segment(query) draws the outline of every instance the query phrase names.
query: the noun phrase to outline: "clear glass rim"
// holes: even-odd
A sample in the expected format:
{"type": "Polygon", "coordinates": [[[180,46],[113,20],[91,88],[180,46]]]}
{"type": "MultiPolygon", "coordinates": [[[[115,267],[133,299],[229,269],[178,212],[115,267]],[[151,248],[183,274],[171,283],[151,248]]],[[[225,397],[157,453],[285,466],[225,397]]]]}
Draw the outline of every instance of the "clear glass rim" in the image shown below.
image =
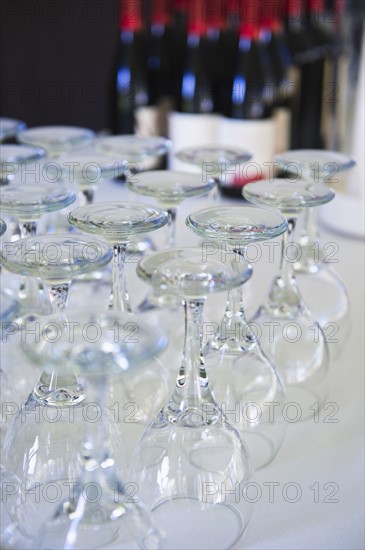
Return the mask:
{"type": "Polygon", "coordinates": [[[0,158],[0,165],[1,169],[10,165],[8,164],[24,164],[34,162],[41,159],[46,156],[46,151],[44,148],[36,146],[17,144],[12,145],[8,144],[1,145],[0,158]],[[10,153],[10,151],[15,151],[7,159],[3,158],[7,151],[10,153]],[[19,155],[17,158],[16,151],[18,151],[19,155]]]}
{"type": "MultiPolygon", "coordinates": [[[[173,260],[190,260],[196,256],[200,259],[202,258],[202,248],[196,247],[181,247],[177,248],[172,248],[152,253],[140,260],[137,266],[137,275],[147,283],[163,292],[173,293],[184,299],[204,297],[208,294],[225,291],[242,285],[252,276],[252,266],[240,255],[239,262],[235,262],[232,258],[232,264],[238,269],[234,272],[232,267],[232,277],[228,280],[222,281],[220,285],[214,285],[208,288],[201,286],[201,290],[194,292],[182,289],[177,280],[175,281],[175,285],[166,285],[166,290],[163,281],[156,277],[156,265],[160,268],[163,264],[173,260]]],[[[226,262],[218,261],[222,266],[226,266],[226,262]]],[[[198,281],[194,281],[194,284],[199,285],[198,281]]],[[[203,264],[208,263],[201,260],[203,264]]]]}
{"type": "Polygon", "coordinates": [[[112,155],[119,155],[122,157],[130,157],[128,158],[123,158],[123,162],[141,160],[147,157],[158,157],[166,154],[172,145],[171,141],[169,139],[162,136],[148,136],[150,137],[137,136],[133,134],[125,134],[119,135],[109,136],[95,140],[95,147],[100,150],[112,155]]]}
{"type": "Polygon", "coordinates": [[[76,144],[84,140],[92,140],[95,136],[95,132],[90,129],[82,127],[62,125],[46,125],[44,126],[38,126],[25,129],[18,133],[17,140],[22,143],[34,145],[40,144],[41,145],[47,144],[53,146],[61,146],[67,144],[76,144]],[[57,135],[57,130],[68,131],[66,130],[73,131],[77,130],[78,134],[67,137],[63,137],[62,139],[58,139],[54,135],[47,139],[46,132],[53,132],[57,135]]]}
{"type": "Polygon", "coordinates": [[[181,149],[174,153],[174,156],[181,161],[190,164],[201,166],[202,162],[219,162],[227,164],[229,166],[238,163],[245,163],[252,159],[252,154],[250,151],[232,147],[224,146],[225,145],[220,146],[215,144],[208,144],[204,146],[188,147],[181,149]],[[200,154],[202,156],[205,151],[213,151],[221,153],[221,161],[211,157],[203,161],[197,158],[194,162],[194,158],[200,154]],[[231,153],[235,158],[233,159],[225,158],[231,153]]]}
{"type": "Polygon", "coordinates": [[[7,117],[0,117],[0,134],[4,140],[9,137],[16,136],[18,132],[26,128],[26,123],[20,120],[7,117]]]}
{"type": "MultiPolygon", "coordinates": [[[[72,204],[76,199],[76,194],[65,187],[57,185],[44,188],[38,184],[12,184],[3,189],[0,196],[0,210],[23,218],[23,214],[32,216],[33,213],[40,214],[62,209],[72,204]],[[21,202],[21,198],[17,200],[11,200],[13,194],[19,193],[22,198],[28,197],[26,202],[21,202]],[[37,191],[39,192],[37,197],[37,191]]],[[[28,221],[33,218],[30,217],[28,221]]]]}
{"type": "Polygon", "coordinates": [[[0,237],[4,234],[7,228],[7,226],[4,220],[0,219],[0,237]]]}
{"type": "Polygon", "coordinates": [[[280,167],[284,168],[289,165],[296,165],[303,169],[306,175],[310,175],[312,171],[317,172],[320,176],[325,177],[334,173],[330,166],[336,165],[339,173],[340,172],[348,170],[356,164],[356,160],[352,157],[340,151],[335,151],[320,149],[300,149],[296,150],[291,150],[275,155],[274,159],[278,163],[280,167]],[[318,164],[321,160],[321,156],[323,164],[313,168],[313,165],[318,164]],[[326,165],[330,165],[326,171],[325,167],[326,165]],[[312,155],[313,160],[309,160],[312,155]]]}
{"type": "Polygon", "coordinates": [[[97,234],[108,239],[108,242],[125,242],[122,238],[128,238],[134,234],[147,232],[162,227],[167,224],[169,220],[169,216],[167,212],[158,206],[142,203],[132,202],[102,202],[74,208],[68,217],[69,223],[88,233],[97,234]],[[96,220],[94,213],[105,211],[109,216],[114,209],[116,213],[131,210],[141,214],[150,212],[149,217],[144,220],[139,219],[134,222],[130,220],[116,219],[113,221],[108,220],[108,224],[100,225],[100,219],[96,220]]]}
{"type": "Polygon", "coordinates": [[[185,221],[186,225],[201,237],[240,244],[243,246],[248,243],[268,240],[276,237],[284,233],[287,229],[287,221],[276,211],[267,207],[257,207],[253,205],[241,206],[237,205],[221,205],[223,206],[203,209],[188,215],[185,221]],[[232,213],[242,214],[243,222],[244,225],[244,215],[252,216],[251,224],[248,220],[247,223],[250,227],[246,229],[243,226],[241,231],[228,228],[219,229],[214,227],[214,215],[218,217],[225,211],[232,213]],[[258,221],[255,225],[255,212],[267,215],[276,218],[276,224],[267,227],[263,230],[263,224],[258,221]],[[204,218],[208,214],[209,222],[203,222],[200,218],[204,218]]]}
{"type": "Polygon", "coordinates": [[[154,170],[143,172],[127,180],[126,184],[129,189],[142,195],[155,197],[161,200],[172,200],[180,202],[189,197],[200,195],[207,193],[216,186],[216,179],[209,177],[205,184],[202,180],[201,176],[197,174],[187,172],[168,170],[154,170]],[[157,181],[160,184],[166,185],[166,189],[163,189],[157,185],[157,181]],[[181,184],[178,180],[189,180],[185,183],[181,184]]]}
{"type": "Polygon", "coordinates": [[[0,249],[0,256],[3,264],[9,271],[17,273],[21,275],[38,275],[46,280],[67,281],[75,275],[87,273],[100,269],[108,264],[112,258],[112,253],[110,247],[101,240],[87,235],[57,234],[43,235],[28,237],[16,241],[16,245],[19,249],[14,252],[12,247],[9,255],[3,254],[3,248],[0,249]],[[54,247],[57,253],[57,247],[62,248],[69,254],[69,263],[60,262],[57,255],[55,260],[49,257],[48,248],[54,247]],[[91,248],[97,251],[97,258],[89,257],[89,256],[91,248]],[[33,250],[28,262],[25,258],[25,252],[33,250]],[[77,246],[79,248],[77,256],[73,257],[77,246]],[[46,272],[49,279],[43,274],[46,272]],[[47,252],[43,251],[47,246],[47,252]]]}
{"type": "Polygon", "coordinates": [[[258,205],[262,205],[275,208],[283,213],[289,209],[298,212],[304,208],[320,206],[329,202],[335,197],[334,191],[326,185],[308,182],[301,180],[297,182],[289,182],[284,179],[275,178],[271,180],[260,180],[246,184],[242,190],[243,197],[252,203],[258,205]],[[280,193],[280,186],[286,185],[293,188],[293,196],[287,196],[280,193]],[[300,189],[304,187],[311,188],[319,194],[316,195],[310,194],[310,189],[308,189],[308,194],[304,196],[300,194],[300,189]],[[263,192],[260,187],[267,185],[267,189],[263,192]]]}

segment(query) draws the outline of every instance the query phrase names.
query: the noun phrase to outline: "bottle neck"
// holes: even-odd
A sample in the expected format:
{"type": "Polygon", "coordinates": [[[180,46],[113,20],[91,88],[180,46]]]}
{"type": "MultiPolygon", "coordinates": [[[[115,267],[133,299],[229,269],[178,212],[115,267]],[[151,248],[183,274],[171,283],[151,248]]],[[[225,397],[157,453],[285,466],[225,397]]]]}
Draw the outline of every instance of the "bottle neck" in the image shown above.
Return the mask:
{"type": "Polygon", "coordinates": [[[167,0],[153,0],[152,6],[151,19],[151,26],[157,26],[166,27],[171,24],[171,16],[169,10],[169,6],[167,0]]]}
{"type": "Polygon", "coordinates": [[[120,5],[119,26],[121,32],[136,32],[142,30],[143,24],[142,19],[142,15],[141,4],[140,0],[133,0],[133,2],[126,2],[125,0],[121,0],[120,5]]]}
{"type": "Polygon", "coordinates": [[[205,7],[204,0],[196,0],[188,2],[188,22],[187,29],[188,35],[195,35],[199,37],[205,35],[206,31],[206,21],[204,17],[205,7]]]}

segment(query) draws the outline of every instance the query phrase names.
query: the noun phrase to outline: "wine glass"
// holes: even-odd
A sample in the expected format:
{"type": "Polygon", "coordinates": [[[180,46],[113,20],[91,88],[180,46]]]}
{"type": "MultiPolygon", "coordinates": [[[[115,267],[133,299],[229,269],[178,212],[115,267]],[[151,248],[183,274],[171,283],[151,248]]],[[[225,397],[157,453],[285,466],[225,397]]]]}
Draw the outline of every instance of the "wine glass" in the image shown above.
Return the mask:
{"type": "Polygon", "coordinates": [[[20,131],[17,136],[18,142],[34,146],[39,146],[46,150],[51,158],[57,158],[65,153],[74,149],[74,148],[88,145],[94,139],[95,134],[92,130],[84,128],[69,126],[44,126],[31,128],[20,131]]]}
{"type": "MultiPolygon", "coordinates": [[[[60,210],[68,206],[74,202],[76,198],[75,194],[70,190],[59,185],[55,186],[42,181],[37,184],[13,184],[2,189],[0,196],[0,210],[18,219],[20,226],[20,232],[22,239],[36,234],[37,226],[37,222],[43,214],[60,210]]],[[[21,304],[22,311],[43,312],[49,312],[49,307],[46,298],[39,287],[38,282],[30,277],[22,281],[18,297],[21,304]]],[[[11,246],[8,242],[8,249],[10,252],[11,246]]]]}
{"type": "Polygon", "coordinates": [[[134,455],[132,478],[139,484],[141,497],[152,513],[165,536],[165,547],[170,548],[229,548],[243,535],[249,520],[251,508],[244,496],[246,483],[250,477],[251,468],[246,448],[234,427],[229,423],[211,394],[207,376],[200,352],[200,333],[204,300],[209,293],[227,290],[241,284],[251,275],[251,268],[244,260],[238,263],[233,260],[225,263],[211,258],[205,262],[200,248],[172,249],[150,254],[140,261],[137,268],[137,275],[160,291],[178,295],[183,301],[185,313],[185,345],[174,392],[155,420],[143,435],[134,455]]]}
{"type": "Polygon", "coordinates": [[[75,376],[84,382],[86,397],[82,403],[68,403],[51,407],[38,399],[36,394],[31,395],[26,406],[32,404],[29,414],[18,414],[5,440],[5,464],[11,473],[19,491],[8,491],[6,505],[13,522],[17,524],[23,535],[36,540],[35,548],[93,548],[116,544],[118,548],[158,548],[158,535],[146,510],[133,498],[129,499],[131,484],[122,485],[119,476],[125,469],[115,426],[106,406],[106,392],[112,375],[120,376],[160,351],[166,344],[166,339],[157,327],[144,324],[132,315],[122,316],[117,312],[96,313],[90,309],[73,311],[70,316],[73,331],[61,332],[61,338],[51,340],[57,332],[57,317],[48,326],[47,334],[42,331],[43,339],[48,341],[39,345],[39,340],[27,341],[27,349],[35,344],[44,361],[61,377],[75,376]],[[56,496],[48,489],[56,488],[56,496]],[[38,411],[38,421],[33,418],[38,411]]]}
{"type": "MultiPolygon", "coordinates": [[[[349,298],[344,284],[331,262],[331,254],[325,251],[320,244],[320,238],[313,209],[307,207],[304,211],[303,223],[299,243],[301,250],[301,255],[299,259],[294,265],[299,287],[304,299],[323,329],[327,323],[339,323],[345,327],[350,307],[349,298]]],[[[296,173],[307,181],[317,183],[325,183],[331,185],[337,182],[336,174],[349,170],[355,165],[355,160],[344,153],[333,151],[304,149],[306,150],[298,150],[286,151],[274,157],[284,171],[296,173]]],[[[332,246],[325,246],[331,252],[332,246]]]]}
{"type": "Polygon", "coordinates": [[[146,137],[133,135],[117,135],[98,139],[96,143],[96,147],[114,157],[118,155],[120,163],[127,163],[129,172],[134,173],[141,170],[151,160],[157,159],[167,153],[171,146],[171,141],[163,137],[155,136],[146,137]]]}
{"type": "Polygon", "coordinates": [[[41,159],[45,156],[46,152],[45,150],[39,147],[33,147],[21,145],[7,145],[1,145],[0,150],[0,185],[8,185],[23,165],[34,163],[41,159]]]}
{"type": "Polygon", "coordinates": [[[20,223],[20,230],[22,238],[36,234],[37,226],[37,222],[43,214],[60,210],[68,206],[74,202],[76,198],[74,192],[60,185],[51,185],[43,181],[36,184],[30,184],[16,183],[1,190],[0,199],[0,203],[1,211],[17,218],[20,223]]]}
{"type": "Polygon", "coordinates": [[[181,161],[194,166],[201,168],[202,174],[206,177],[215,177],[218,191],[219,191],[226,176],[226,172],[232,173],[233,167],[237,168],[251,160],[252,156],[250,152],[244,150],[227,147],[220,145],[205,145],[207,146],[185,148],[175,153],[175,156],[181,161]]]}
{"type": "Polygon", "coordinates": [[[283,235],[280,271],[273,283],[266,303],[259,308],[252,320],[261,330],[260,342],[264,352],[275,364],[286,386],[288,401],[297,407],[298,418],[303,420],[311,416],[314,409],[323,407],[329,388],[329,370],[328,347],[322,329],[303,300],[298,287],[293,269],[296,247],[294,240],[294,233],[297,217],[304,208],[312,207],[327,203],[334,198],[334,192],[326,186],[302,181],[291,183],[282,179],[272,179],[247,184],[243,189],[243,197],[256,204],[276,207],[288,220],[288,231],[283,235]]]}
{"type": "MultiPolygon", "coordinates": [[[[176,224],[177,206],[183,201],[188,198],[205,194],[215,187],[216,183],[216,179],[208,178],[204,183],[202,175],[173,171],[155,171],[148,171],[133,177],[127,181],[127,186],[133,191],[142,195],[151,196],[157,199],[161,207],[166,208],[169,215],[168,232],[165,248],[174,247],[176,243],[176,224]]],[[[173,310],[180,306],[180,300],[175,296],[169,295],[165,293],[160,294],[156,288],[140,304],[138,309],[142,312],[161,307],[173,310]]]]}
{"type": "Polygon", "coordinates": [[[127,182],[128,188],[135,192],[144,196],[150,196],[156,198],[161,206],[165,208],[169,214],[170,218],[169,225],[169,230],[166,247],[175,247],[176,220],[177,206],[187,198],[204,195],[216,186],[216,180],[212,178],[208,178],[204,182],[202,176],[184,172],[155,170],[145,172],[132,177],[127,182]]]}
{"type": "Polygon", "coordinates": [[[124,264],[128,250],[128,246],[133,236],[158,229],[168,223],[168,213],[160,208],[148,205],[131,202],[120,203],[116,202],[102,203],[88,205],[74,209],[69,215],[69,222],[83,232],[100,235],[110,244],[113,255],[113,287],[109,307],[113,309],[131,313],[131,308],[128,294],[125,283],[124,264]]]}
{"type": "MultiPolygon", "coordinates": [[[[110,136],[98,139],[95,143],[96,148],[100,149],[101,151],[119,159],[119,163],[125,166],[125,171],[123,175],[122,181],[125,181],[128,176],[144,170],[154,168],[158,159],[167,154],[171,146],[171,141],[164,137],[156,136],[148,136],[128,135],[122,135],[110,136]]],[[[150,250],[155,250],[155,246],[150,238],[140,235],[140,239],[137,246],[139,252],[143,254],[150,250]]]]}
{"type": "Polygon", "coordinates": [[[9,118],[5,117],[0,117],[0,143],[8,139],[8,138],[12,138],[16,136],[19,131],[25,129],[26,125],[25,123],[16,119],[9,118]]]}
{"type": "Polygon", "coordinates": [[[1,236],[6,232],[7,226],[5,222],[1,219],[0,220],[0,236],[1,236]]]}
{"type": "MultiPolygon", "coordinates": [[[[229,414],[230,420],[241,433],[248,446],[253,464],[257,470],[266,465],[275,457],[283,442],[285,433],[285,424],[283,420],[282,411],[285,404],[285,392],[275,367],[264,354],[254,333],[246,320],[242,297],[242,286],[229,291],[225,313],[214,334],[207,342],[203,353],[206,365],[209,369],[213,395],[218,403],[223,404],[229,414]]],[[[250,206],[222,206],[202,209],[189,215],[186,220],[186,225],[207,241],[218,243],[215,247],[203,245],[206,257],[222,257],[222,246],[226,252],[231,251],[244,256],[246,247],[251,244],[272,239],[284,233],[287,228],[287,223],[281,215],[273,210],[250,206]]]]}
{"type": "MultiPolygon", "coordinates": [[[[69,288],[74,275],[87,273],[101,268],[111,261],[112,254],[108,246],[95,238],[79,235],[74,236],[62,235],[45,235],[17,240],[10,248],[4,247],[0,253],[0,261],[8,271],[25,276],[39,276],[48,289],[49,296],[55,317],[57,318],[62,331],[67,332],[68,328],[66,310],[69,288]]],[[[47,366],[43,371],[34,389],[34,394],[38,400],[53,406],[60,404],[64,405],[68,402],[75,403],[81,401],[84,397],[82,389],[73,376],[69,379],[60,376],[47,366]]]]}
{"type": "Polygon", "coordinates": [[[114,156],[98,150],[97,145],[86,147],[71,152],[60,159],[59,164],[61,167],[63,181],[72,184],[76,184],[80,192],[79,197],[82,204],[92,204],[94,197],[94,193],[100,182],[104,179],[112,179],[123,175],[126,169],[127,162],[120,162],[118,155],[114,153],[114,156]]]}

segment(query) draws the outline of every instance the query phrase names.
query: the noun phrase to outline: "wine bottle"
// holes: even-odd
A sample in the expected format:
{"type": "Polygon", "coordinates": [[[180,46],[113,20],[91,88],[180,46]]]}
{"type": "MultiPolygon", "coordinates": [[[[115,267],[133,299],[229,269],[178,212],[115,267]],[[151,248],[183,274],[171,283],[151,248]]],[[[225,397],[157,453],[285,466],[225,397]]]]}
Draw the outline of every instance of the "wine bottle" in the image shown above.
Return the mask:
{"type": "Polygon", "coordinates": [[[121,0],[120,5],[120,38],[117,69],[116,86],[115,114],[113,124],[114,133],[123,134],[133,134],[136,130],[136,109],[148,105],[148,94],[147,69],[145,52],[146,50],[146,37],[143,29],[141,7],[140,0],[121,0]]]}
{"type": "Polygon", "coordinates": [[[328,41],[318,23],[318,19],[323,17],[321,0],[309,0],[305,2],[301,0],[287,0],[287,35],[293,58],[299,69],[298,93],[295,101],[292,120],[291,147],[296,149],[305,148],[323,148],[323,142],[321,134],[322,106],[322,99],[325,55],[329,52],[328,41]]]}
{"type": "Polygon", "coordinates": [[[323,29],[324,15],[324,4],[322,0],[307,0],[305,22],[307,33],[310,37],[312,42],[312,54],[311,59],[302,64],[301,87],[300,118],[300,135],[299,148],[323,148],[323,137],[321,131],[325,63],[326,59],[331,53],[331,39],[327,32],[323,29]]]}
{"type": "Polygon", "coordinates": [[[202,17],[206,23],[206,32],[203,43],[203,58],[207,73],[207,78],[210,82],[213,105],[212,112],[219,113],[222,109],[222,92],[224,89],[226,69],[225,64],[227,59],[224,54],[224,41],[223,26],[224,6],[222,0],[206,0],[203,4],[205,12],[202,17]]]}
{"type": "Polygon", "coordinates": [[[249,182],[266,177],[271,174],[275,140],[275,128],[272,113],[273,104],[271,67],[264,46],[259,40],[259,23],[255,6],[252,2],[241,1],[240,8],[241,19],[235,69],[231,89],[230,106],[228,116],[223,118],[220,125],[220,142],[225,145],[238,147],[250,150],[253,155],[252,161],[246,165],[237,168],[236,172],[228,175],[222,183],[222,192],[231,196],[241,196],[241,187],[249,182]]]}
{"type": "MultiPolygon", "coordinates": [[[[208,50],[206,36],[207,27],[204,15],[207,13],[206,6],[206,0],[195,0],[187,2],[188,14],[188,22],[185,51],[185,56],[177,103],[177,110],[169,115],[169,136],[172,142],[172,147],[170,155],[170,167],[175,169],[188,170],[188,165],[181,162],[174,157],[174,152],[189,146],[199,146],[217,142],[217,121],[220,115],[214,114],[214,108],[213,87],[206,56],[208,50]]],[[[191,171],[195,171],[192,166],[191,171]]]]}
{"type": "Polygon", "coordinates": [[[171,77],[171,66],[173,62],[172,37],[171,17],[169,12],[167,0],[153,0],[151,6],[151,16],[149,28],[147,56],[148,76],[149,105],[153,107],[158,118],[158,123],[157,134],[162,135],[167,135],[167,113],[172,110],[173,100],[173,81],[171,77]]]}
{"type": "Polygon", "coordinates": [[[293,67],[291,55],[284,31],[278,8],[278,4],[274,5],[268,0],[264,0],[262,7],[260,30],[260,38],[267,48],[269,53],[272,66],[273,82],[275,89],[274,109],[275,131],[275,154],[288,150],[290,146],[290,138],[291,118],[292,100],[295,88],[289,79],[289,74],[293,79],[293,67]]]}

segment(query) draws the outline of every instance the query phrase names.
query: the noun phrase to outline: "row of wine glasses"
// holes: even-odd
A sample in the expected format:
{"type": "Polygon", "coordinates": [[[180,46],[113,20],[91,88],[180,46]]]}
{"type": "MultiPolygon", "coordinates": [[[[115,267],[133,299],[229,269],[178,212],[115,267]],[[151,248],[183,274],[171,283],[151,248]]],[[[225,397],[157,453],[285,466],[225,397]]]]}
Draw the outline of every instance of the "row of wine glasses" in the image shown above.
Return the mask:
{"type": "MultiPolygon", "coordinates": [[[[6,148],[15,146],[5,146],[3,167],[8,170],[10,174],[3,173],[3,178],[13,177],[14,165],[8,160],[12,156],[19,163],[33,161],[35,155],[41,154],[41,146],[51,158],[64,158],[62,169],[64,179],[75,179],[86,201],[91,201],[97,180],[112,173],[116,177],[126,173],[126,165],[134,163],[136,171],[146,157],[156,157],[165,154],[169,147],[169,141],[162,138],[137,138],[133,136],[114,136],[95,140],[95,134],[90,130],[76,127],[50,126],[26,129],[16,121],[4,126],[17,130],[17,138],[28,152],[6,153],[6,148]],[[88,175],[79,167],[84,167],[92,157],[96,157],[92,165],[88,167],[88,175]]],[[[341,280],[319,245],[316,231],[312,220],[309,230],[307,220],[300,239],[301,252],[300,259],[294,267],[298,275],[298,279],[306,300],[314,311],[316,317],[322,326],[329,322],[344,322],[348,316],[349,305],[346,290],[341,280]],[[315,284],[319,288],[322,296],[321,303],[317,304],[310,298],[315,284]]],[[[350,169],[354,164],[354,160],[342,153],[316,150],[287,151],[276,157],[277,164],[290,173],[295,172],[308,181],[335,181],[334,176],[339,172],[350,169]]],[[[218,166],[222,175],[222,165],[227,169],[237,164],[241,165],[250,160],[251,156],[248,152],[214,146],[187,148],[177,153],[180,160],[195,166],[205,167],[205,172],[211,173],[212,167],[218,166]]],[[[172,182],[169,176],[145,173],[141,178],[131,178],[129,185],[135,192],[157,197],[169,211],[171,220],[175,217],[174,205],[181,200],[177,197],[182,195],[182,182],[172,182]],[[159,181],[167,178],[168,182],[154,183],[155,176],[159,181]]],[[[169,246],[173,246],[174,223],[171,221],[170,240],[169,246]]],[[[313,220],[312,210],[306,208],[303,214],[313,220]]],[[[172,178],[171,172],[171,179],[183,179],[182,173],[172,178]]],[[[187,194],[188,184],[185,184],[185,198],[187,194]]],[[[190,193],[199,193],[195,188],[190,193]]],[[[219,184],[219,176],[216,180],[219,184]]]]}
{"type": "MultiPolygon", "coordinates": [[[[185,330],[183,357],[176,364],[177,377],[174,390],[144,434],[137,447],[129,474],[146,509],[129,500],[119,479],[124,454],[115,442],[119,437],[108,413],[109,378],[129,375],[137,364],[149,360],[166,344],[160,330],[142,323],[141,314],[132,315],[124,274],[128,243],[134,238],[167,225],[174,216],[176,205],[189,196],[200,195],[214,188],[216,181],[165,171],[138,173],[133,170],[128,179],[128,188],[161,201],[159,207],[135,202],[88,203],[71,211],[69,221],[80,233],[45,236],[32,234],[2,247],[1,263],[7,270],[27,278],[37,274],[49,290],[54,316],[24,317],[22,322],[51,324],[51,333],[61,327],[60,338],[47,338],[47,345],[22,345],[41,367],[42,373],[25,406],[28,411],[46,409],[51,418],[56,418],[61,409],[62,421],[41,431],[38,423],[22,422],[19,415],[6,436],[3,455],[6,478],[28,495],[15,491],[7,508],[12,520],[38,548],[134,547],[145,548],[230,548],[244,534],[252,511],[248,497],[235,500],[234,489],[243,496],[253,468],[260,468],[272,460],[282,446],[285,430],[281,407],[275,417],[255,419],[256,407],[270,402],[284,404],[287,399],[296,399],[306,408],[309,397],[322,403],[326,393],[314,393],[328,378],[327,347],[319,326],[320,340],[312,347],[308,337],[287,349],[280,330],[272,343],[262,332],[259,339],[245,316],[241,286],[249,280],[253,270],[244,258],[247,245],[284,235],[280,275],[274,281],[269,298],[254,317],[255,323],[300,326],[306,336],[315,321],[301,297],[289,262],[283,257],[288,238],[292,238],[296,219],[301,210],[327,202],[335,196],[329,188],[307,181],[289,182],[285,179],[248,184],[243,193],[255,206],[217,206],[191,213],[185,224],[204,240],[199,248],[172,248],[171,233],[167,249],[148,254],[138,262],[137,274],[161,299],[149,304],[159,314],[167,304],[184,308],[185,330]],[[101,269],[113,261],[113,288],[108,312],[65,311],[68,286],[73,276],[101,269]],[[209,295],[228,291],[227,307],[217,330],[206,343],[203,338],[203,305],[209,295]],[[55,507],[30,497],[37,484],[57,483],[63,489],[55,507]],[[94,402],[106,413],[92,427],[82,418],[87,407],[94,402]],[[81,329],[89,324],[104,329],[102,338],[90,342],[81,329]],[[247,412],[244,421],[235,422],[225,413],[237,404],[247,412]],[[83,488],[90,483],[103,492],[101,500],[86,497],[83,488]],[[124,328],[115,342],[115,321],[124,328]],[[225,261],[217,251],[224,246],[227,252],[225,261]],[[75,484],[76,490],[70,495],[67,483],[75,484]],[[78,421],[70,423],[70,410],[78,421]],[[189,525],[189,538],[184,536],[189,525]]],[[[223,148],[208,147],[195,155],[206,162],[222,162],[223,148]]],[[[28,223],[37,210],[24,205],[28,223]]],[[[241,151],[241,163],[251,158],[241,151]]],[[[120,139],[111,137],[116,148],[120,139]]]]}

